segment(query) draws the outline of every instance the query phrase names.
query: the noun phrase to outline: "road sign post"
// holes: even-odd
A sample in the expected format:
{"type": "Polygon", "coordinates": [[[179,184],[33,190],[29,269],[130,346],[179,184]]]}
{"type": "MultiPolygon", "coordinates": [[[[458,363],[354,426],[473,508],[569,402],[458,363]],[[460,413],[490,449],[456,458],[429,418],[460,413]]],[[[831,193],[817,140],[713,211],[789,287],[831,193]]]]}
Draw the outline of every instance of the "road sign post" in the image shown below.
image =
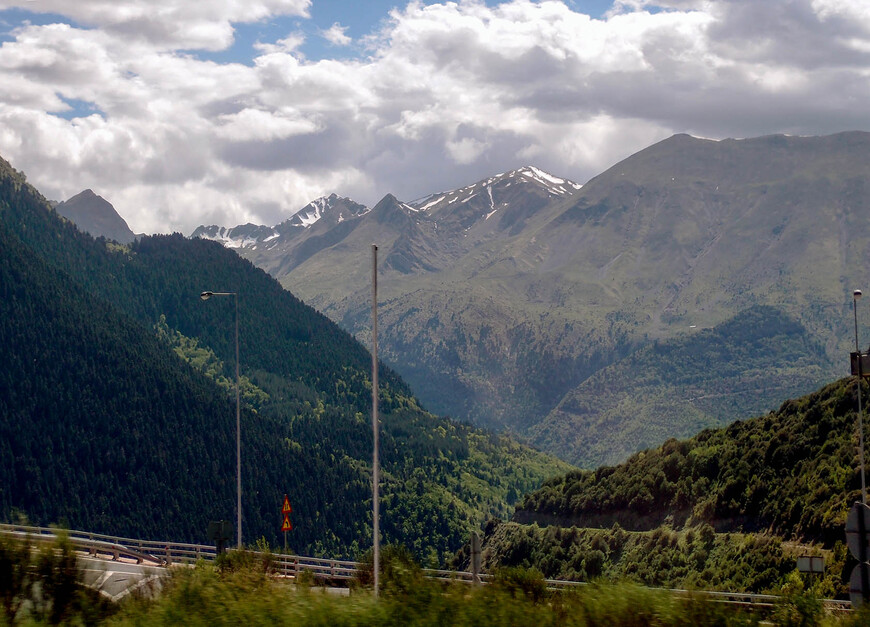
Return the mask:
{"type": "Polygon", "coordinates": [[[281,511],[283,519],[281,529],[284,534],[284,550],[286,555],[288,549],[287,534],[288,531],[292,530],[292,524],[289,518],[289,514],[292,513],[292,508],[290,504],[288,495],[285,494],[281,511]]]}
{"type": "Polygon", "coordinates": [[[226,543],[232,536],[232,525],[231,521],[222,520],[218,521],[210,521],[207,530],[208,538],[214,542],[218,554],[223,553],[226,549],[226,543]]]}
{"type": "Polygon", "coordinates": [[[797,559],[797,567],[800,573],[823,574],[825,570],[825,564],[824,557],[820,556],[799,556],[797,559]]]}

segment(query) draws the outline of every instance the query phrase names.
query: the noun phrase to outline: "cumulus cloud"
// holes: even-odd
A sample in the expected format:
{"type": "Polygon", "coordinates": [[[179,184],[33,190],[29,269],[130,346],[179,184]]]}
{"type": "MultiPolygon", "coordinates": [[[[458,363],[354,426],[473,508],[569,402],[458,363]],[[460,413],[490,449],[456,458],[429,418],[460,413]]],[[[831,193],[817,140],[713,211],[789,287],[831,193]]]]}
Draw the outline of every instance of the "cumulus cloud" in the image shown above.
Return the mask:
{"type": "MultiPolygon", "coordinates": [[[[388,191],[407,200],[530,163],[581,183],[627,155],[678,131],[710,137],[747,136],[780,132],[815,134],[870,127],[870,114],[864,105],[870,98],[870,3],[827,0],[752,2],[745,0],[619,0],[602,19],[594,19],[560,0],[511,0],[491,7],[473,0],[427,4],[415,1],[395,9],[365,41],[366,57],[309,61],[300,53],[305,38],[291,21],[308,18],[310,0],[126,0],[122,3],[106,0],[0,0],[0,4],[65,15],[69,23],[17,26],[0,46],[0,152],[51,198],[64,199],[90,186],[113,203],[136,231],[190,231],[200,223],[277,223],[318,195],[336,192],[372,205],[388,191]],[[283,36],[257,43],[247,64],[203,60],[189,51],[226,49],[234,39],[234,23],[291,17],[283,36]],[[69,102],[87,103],[89,114],[72,118],[69,102]]],[[[340,23],[320,33],[337,46],[352,44],[340,23]]]]}

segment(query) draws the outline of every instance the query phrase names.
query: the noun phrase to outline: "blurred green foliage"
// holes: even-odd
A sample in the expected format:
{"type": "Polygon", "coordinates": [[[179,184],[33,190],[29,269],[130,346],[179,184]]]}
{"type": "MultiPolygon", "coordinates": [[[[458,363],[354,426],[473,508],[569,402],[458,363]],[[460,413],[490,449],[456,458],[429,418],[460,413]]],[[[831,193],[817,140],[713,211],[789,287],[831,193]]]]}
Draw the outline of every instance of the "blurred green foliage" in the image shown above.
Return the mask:
{"type": "MultiPolygon", "coordinates": [[[[266,577],[259,568],[222,573],[209,565],[175,571],[162,596],[156,600],[132,600],[107,624],[116,625],[234,625],[241,624],[264,625],[296,624],[332,626],[491,626],[573,627],[697,625],[731,626],[759,624],[760,617],[695,595],[680,595],[627,583],[615,584],[597,583],[564,592],[547,592],[540,572],[518,568],[500,570],[493,583],[481,587],[427,580],[418,575],[419,571],[401,550],[385,550],[383,586],[377,600],[366,586],[352,587],[348,596],[329,594],[328,590],[310,586],[298,587],[266,577]]],[[[778,616],[785,617],[784,625],[851,625],[854,621],[825,617],[816,603],[795,604],[793,599],[783,599],[778,616]]]]}
{"type": "Polygon", "coordinates": [[[0,536],[0,597],[3,611],[0,615],[0,625],[41,625],[76,624],[83,625],[96,624],[112,614],[117,608],[96,592],[84,586],[82,573],[73,546],[62,531],[55,540],[49,541],[28,536],[20,537],[0,536]]]}

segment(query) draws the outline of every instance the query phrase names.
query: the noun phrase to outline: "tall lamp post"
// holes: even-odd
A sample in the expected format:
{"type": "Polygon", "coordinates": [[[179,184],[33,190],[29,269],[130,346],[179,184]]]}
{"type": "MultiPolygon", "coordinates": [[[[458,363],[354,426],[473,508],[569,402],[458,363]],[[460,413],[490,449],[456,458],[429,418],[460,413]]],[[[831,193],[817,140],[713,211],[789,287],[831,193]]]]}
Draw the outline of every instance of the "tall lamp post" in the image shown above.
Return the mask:
{"type": "Polygon", "coordinates": [[[233,296],[235,301],[235,351],[236,361],[235,368],[236,416],[236,453],[237,513],[237,548],[242,549],[241,482],[240,436],[240,401],[239,368],[239,328],[238,305],[238,292],[223,292],[203,291],[200,296],[203,301],[207,300],[213,296],[233,296]]]}
{"type": "Polygon", "coordinates": [[[372,380],[372,414],[373,436],[373,573],[374,595],[377,599],[379,592],[379,552],[380,542],[379,519],[379,435],[378,412],[378,332],[377,309],[377,245],[372,244],[372,380]]]}

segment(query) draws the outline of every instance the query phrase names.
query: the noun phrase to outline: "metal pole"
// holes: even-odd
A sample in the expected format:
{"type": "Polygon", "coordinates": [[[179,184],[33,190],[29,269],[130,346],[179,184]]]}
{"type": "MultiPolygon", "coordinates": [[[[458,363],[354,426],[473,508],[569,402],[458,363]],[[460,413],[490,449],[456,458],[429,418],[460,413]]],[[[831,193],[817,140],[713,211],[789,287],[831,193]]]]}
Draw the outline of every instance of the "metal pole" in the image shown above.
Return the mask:
{"type": "Polygon", "coordinates": [[[239,322],[238,293],[235,291],[235,342],[236,364],[236,444],[237,478],[237,545],[238,549],[242,549],[242,530],[241,495],[241,468],[240,445],[240,387],[239,364],[239,322]]]}
{"type": "Polygon", "coordinates": [[[859,442],[859,457],[861,469],[861,487],[862,503],[866,505],[867,501],[865,475],[864,442],[863,412],[862,403],[862,388],[863,378],[861,370],[861,359],[858,341],[857,302],[863,293],[859,290],[853,290],[853,302],[854,320],[856,352],[858,353],[858,359],[859,371],[857,384],[858,400],[859,442]]]}
{"type": "Polygon", "coordinates": [[[223,292],[203,291],[199,297],[204,301],[209,299],[213,296],[233,296],[235,301],[235,352],[236,362],[235,366],[236,382],[235,386],[236,398],[236,462],[237,470],[236,474],[237,492],[237,548],[242,549],[241,502],[241,468],[240,445],[240,382],[239,365],[240,361],[239,356],[239,317],[238,292],[223,292]]]}
{"type": "Polygon", "coordinates": [[[373,566],[374,592],[376,599],[379,592],[379,459],[378,455],[379,445],[378,404],[378,337],[377,314],[377,245],[372,244],[372,405],[373,427],[373,566]]]}

